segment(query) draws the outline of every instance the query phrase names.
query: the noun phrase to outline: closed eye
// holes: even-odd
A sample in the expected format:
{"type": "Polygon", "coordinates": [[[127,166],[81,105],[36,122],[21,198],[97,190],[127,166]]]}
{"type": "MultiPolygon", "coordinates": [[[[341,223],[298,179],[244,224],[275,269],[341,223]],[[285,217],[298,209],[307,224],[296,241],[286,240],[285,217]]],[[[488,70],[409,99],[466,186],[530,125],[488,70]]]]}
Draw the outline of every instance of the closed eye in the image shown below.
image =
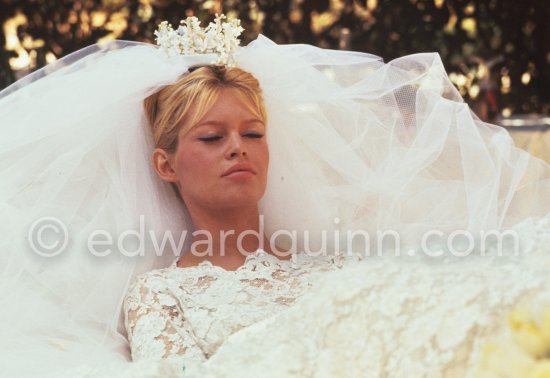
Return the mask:
{"type": "Polygon", "coordinates": [[[217,135],[213,135],[211,136],[204,136],[198,137],[198,139],[204,142],[214,142],[222,139],[222,136],[217,135]]]}
{"type": "Polygon", "coordinates": [[[252,132],[251,133],[247,133],[243,135],[248,138],[253,138],[258,139],[263,137],[264,135],[260,133],[256,133],[252,132]]]}

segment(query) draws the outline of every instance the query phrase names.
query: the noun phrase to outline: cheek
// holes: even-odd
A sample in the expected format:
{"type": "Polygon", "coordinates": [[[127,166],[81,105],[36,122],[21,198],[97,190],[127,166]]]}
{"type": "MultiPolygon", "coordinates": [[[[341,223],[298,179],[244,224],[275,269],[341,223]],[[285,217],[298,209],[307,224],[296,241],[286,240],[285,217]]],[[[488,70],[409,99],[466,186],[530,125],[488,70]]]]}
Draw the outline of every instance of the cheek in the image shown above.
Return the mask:
{"type": "Polygon", "coordinates": [[[258,153],[259,161],[259,166],[262,167],[263,171],[264,171],[264,175],[268,175],[267,174],[269,163],[269,151],[268,147],[266,143],[264,143],[264,144],[260,146],[258,153]]]}
{"type": "Polygon", "coordinates": [[[269,154],[269,150],[266,143],[265,149],[264,158],[266,170],[268,169],[270,156],[269,154]]]}
{"type": "Polygon", "coordinates": [[[208,172],[213,170],[215,157],[211,152],[209,153],[199,146],[187,145],[188,146],[182,145],[181,151],[178,151],[177,159],[177,168],[179,179],[181,184],[186,186],[190,185],[199,184],[208,176],[208,172]]]}

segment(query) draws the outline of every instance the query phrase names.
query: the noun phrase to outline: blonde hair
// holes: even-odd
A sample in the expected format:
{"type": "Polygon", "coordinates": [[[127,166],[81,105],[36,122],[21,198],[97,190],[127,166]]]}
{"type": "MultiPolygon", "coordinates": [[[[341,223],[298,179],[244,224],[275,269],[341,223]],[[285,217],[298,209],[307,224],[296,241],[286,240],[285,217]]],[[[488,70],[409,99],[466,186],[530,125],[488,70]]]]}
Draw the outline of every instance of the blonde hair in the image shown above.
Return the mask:
{"type": "Polygon", "coordinates": [[[176,83],[165,87],[144,100],[144,108],[152,130],[155,147],[163,149],[171,153],[176,151],[180,131],[187,132],[200,121],[215,103],[221,91],[226,88],[237,89],[237,94],[256,116],[265,124],[267,120],[267,116],[262,94],[258,80],[251,74],[239,68],[213,65],[208,65],[197,67],[191,67],[188,73],[184,74],[176,83]]]}

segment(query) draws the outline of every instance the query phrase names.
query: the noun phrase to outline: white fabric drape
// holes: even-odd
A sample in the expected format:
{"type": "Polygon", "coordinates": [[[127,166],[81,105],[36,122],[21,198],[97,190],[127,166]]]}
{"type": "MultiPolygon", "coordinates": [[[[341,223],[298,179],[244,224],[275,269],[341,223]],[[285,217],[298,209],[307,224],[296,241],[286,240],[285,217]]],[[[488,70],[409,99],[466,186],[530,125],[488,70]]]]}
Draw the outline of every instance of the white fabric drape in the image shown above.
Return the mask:
{"type": "MultiPolygon", "coordinates": [[[[167,57],[153,45],[117,41],[104,46],[91,46],[50,65],[0,92],[0,266],[2,273],[0,288],[0,359],[6,376],[33,375],[83,363],[97,364],[128,359],[127,344],[120,321],[121,300],[130,282],[141,272],[169,265],[180,251],[166,245],[162,254],[157,243],[168,230],[178,237],[189,223],[184,209],[169,186],[159,181],[150,167],[151,139],[142,109],[143,99],[164,85],[175,82],[198,57],[167,57]],[[65,233],[59,222],[66,226],[67,246],[55,257],[40,256],[31,246],[41,236],[51,246],[65,233]],[[90,253],[90,239],[106,242],[95,247],[102,255],[90,253]],[[42,225],[52,226],[39,235],[35,232],[42,225]]],[[[341,236],[349,230],[363,230],[375,235],[380,229],[397,231],[405,244],[417,245],[426,231],[437,229],[447,233],[456,230],[478,231],[510,227],[523,219],[550,214],[550,166],[515,147],[504,129],[480,121],[469,109],[450,82],[438,54],[413,54],[385,64],[378,57],[360,53],[326,50],[304,45],[277,45],[262,36],[248,46],[240,49],[237,55],[240,67],[253,73],[261,83],[269,113],[268,136],[271,157],[267,192],[261,204],[268,236],[279,230],[297,231],[299,248],[334,250],[365,248],[369,245],[347,245],[341,236]],[[329,236],[323,246],[322,230],[329,236]]]]}

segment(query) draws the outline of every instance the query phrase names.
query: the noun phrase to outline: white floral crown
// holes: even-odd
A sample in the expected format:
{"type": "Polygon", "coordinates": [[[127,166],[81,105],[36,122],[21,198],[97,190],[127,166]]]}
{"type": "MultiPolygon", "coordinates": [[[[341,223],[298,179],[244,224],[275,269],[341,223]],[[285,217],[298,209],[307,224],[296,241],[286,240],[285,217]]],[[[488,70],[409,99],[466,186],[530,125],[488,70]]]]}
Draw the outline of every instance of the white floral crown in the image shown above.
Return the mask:
{"type": "Polygon", "coordinates": [[[205,28],[201,28],[199,20],[195,17],[189,17],[184,20],[180,21],[180,25],[177,30],[173,29],[172,25],[165,20],[158,26],[158,30],[154,32],[157,44],[170,56],[183,55],[190,55],[216,53],[218,57],[210,63],[216,64],[232,66],[236,64],[233,54],[240,43],[239,37],[244,29],[240,25],[240,19],[228,19],[224,14],[220,15],[216,14],[216,19],[205,28]]]}

